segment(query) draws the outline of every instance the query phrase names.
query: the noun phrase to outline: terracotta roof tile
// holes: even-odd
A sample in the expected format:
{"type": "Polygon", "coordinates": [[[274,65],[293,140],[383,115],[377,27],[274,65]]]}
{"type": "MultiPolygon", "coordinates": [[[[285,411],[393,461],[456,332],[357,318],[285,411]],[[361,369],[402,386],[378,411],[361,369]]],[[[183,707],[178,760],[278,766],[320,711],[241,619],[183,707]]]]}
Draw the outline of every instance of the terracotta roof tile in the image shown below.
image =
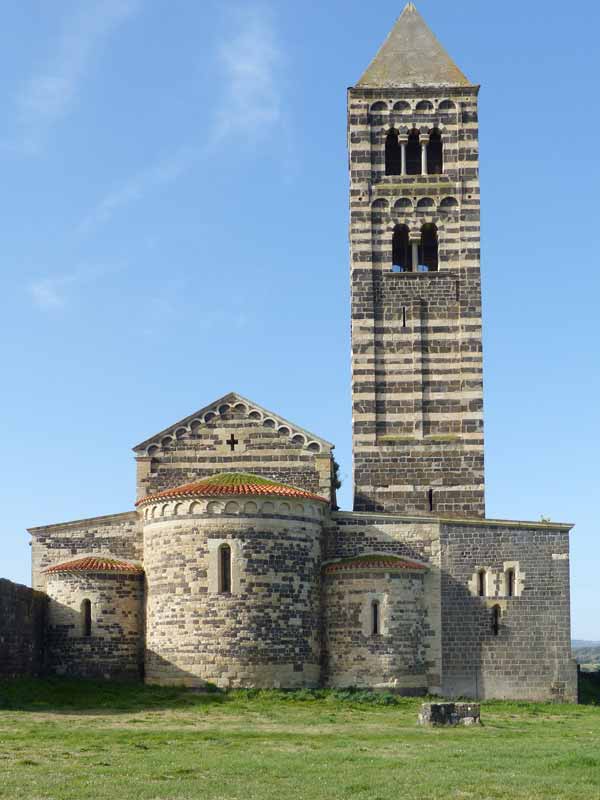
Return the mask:
{"type": "Polygon", "coordinates": [[[45,574],[50,574],[66,572],[109,572],[133,574],[143,574],[143,569],[138,565],[128,562],[99,556],[97,557],[84,557],[54,565],[44,570],[45,574]]]}
{"type": "Polygon", "coordinates": [[[325,498],[302,489],[287,485],[256,475],[241,473],[221,473],[202,480],[152,494],[137,501],[136,506],[140,506],[157,500],[186,497],[226,496],[231,495],[274,496],[314,500],[327,503],[325,498]]]}
{"type": "Polygon", "coordinates": [[[324,565],[323,571],[327,574],[356,569],[382,569],[391,570],[422,571],[427,569],[426,565],[420,564],[400,557],[380,555],[365,555],[334,562],[324,565]]]}

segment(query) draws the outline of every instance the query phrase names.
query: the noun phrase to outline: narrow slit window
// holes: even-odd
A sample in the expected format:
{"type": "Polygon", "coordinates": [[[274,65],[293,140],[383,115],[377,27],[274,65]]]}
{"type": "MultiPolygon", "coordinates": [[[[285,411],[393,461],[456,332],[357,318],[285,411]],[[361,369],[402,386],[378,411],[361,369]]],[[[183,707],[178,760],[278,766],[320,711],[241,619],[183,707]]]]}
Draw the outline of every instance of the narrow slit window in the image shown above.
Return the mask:
{"type": "Polygon", "coordinates": [[[492,633],[495,637],[499,635],[500,619],[500,607],[496,605],[492,609],[492,633]]]}
{"type": "Polygon", "coordinates": [[[515,573],[514,569],[509,569],[506,573],[506,581],[507,597],[515,597],[515,573]]]}
{"type": "Polygon", "coordinates": [[[81,606],[82,628],[84,637],[90,637],[92,633],[92,614],[91,601],[88,599],[84,599],[81,606]]]}
{"type": "Polygon", "coordinates": [[[434,509],[434,496],[433,489],[430,488],[428,491],[428,508],[431,513],[434,509]]]}
{"type": "Polygon", "coordinates": [[[478,596],[483,597],[486,595],[486,570],[479,570],[477,577],[477,586],[478,596]]]}
{"type": "Polygon", "coordinates": [[[371,610],[372,614],[372,635],[380,635],[380,602],[376,600],[372,602],[371,610]]]}
{"type": "Polygon", "coordinates": [[[402,327],[405,328],[407,327],[407,310],[405,306],[403,306],[402,309],[402,327]]]}
{"type": "Polygon", "coordinates": [[[227,545],[222,545],[219,550],[219,592],[224,594],[231,592],[231,548],[227,545]]]}

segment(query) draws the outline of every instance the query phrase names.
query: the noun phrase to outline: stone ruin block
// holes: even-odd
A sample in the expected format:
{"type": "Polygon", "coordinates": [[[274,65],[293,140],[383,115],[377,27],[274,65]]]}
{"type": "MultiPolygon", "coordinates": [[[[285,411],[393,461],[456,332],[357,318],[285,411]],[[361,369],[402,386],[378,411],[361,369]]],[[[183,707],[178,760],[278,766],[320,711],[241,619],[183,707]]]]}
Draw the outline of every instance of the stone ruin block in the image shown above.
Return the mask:
{"type": "Polygon", "coordinates": [[[423,703],[418,718],[419,725],[438,726],[477,725],[481,724],[480,713],[480,704],[470,703],[423,703]]]}

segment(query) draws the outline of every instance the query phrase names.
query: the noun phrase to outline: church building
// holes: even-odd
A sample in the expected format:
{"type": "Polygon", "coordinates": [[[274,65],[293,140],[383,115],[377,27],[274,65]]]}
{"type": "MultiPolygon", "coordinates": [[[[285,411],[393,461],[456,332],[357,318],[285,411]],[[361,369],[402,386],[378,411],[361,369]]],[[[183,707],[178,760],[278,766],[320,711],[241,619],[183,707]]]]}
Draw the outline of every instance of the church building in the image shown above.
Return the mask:
{"type": "Polygon", "coordinates": [[[33,587],[48,597],[45,638],[46,670],[55,675],[144,680],[152,684],[224,687],[365,687],[412,695],[430,693],[449,697],[576,701],[577,681],[570,641],[569,524],[486,519],[485,511],[478,133],[478,86],[463,75],[410,2],[360,80],[348,92],[348,138],[350,181],[350,259],[354,510],[339,511],[336,501],[337,476],[332,443],[233,391],[134,446],[137,496],[135,506],[119,514],[31,528],[33,587]]]}

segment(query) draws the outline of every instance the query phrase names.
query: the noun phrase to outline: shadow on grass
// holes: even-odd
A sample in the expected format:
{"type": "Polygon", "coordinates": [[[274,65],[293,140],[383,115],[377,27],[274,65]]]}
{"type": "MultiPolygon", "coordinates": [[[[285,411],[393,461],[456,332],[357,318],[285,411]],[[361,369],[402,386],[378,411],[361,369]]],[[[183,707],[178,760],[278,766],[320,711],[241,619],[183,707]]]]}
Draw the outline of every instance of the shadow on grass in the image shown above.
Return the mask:
{"type": "Polygon", "coordinates": [[[374,692],[356,689],[338,690],[262,690],[256,689],[222,690],[210,685],[202,691],[181,687],[148,686],[140,683],[125,683],[81,680],[54,677],[50,678],[23,678],[11,680],[0,680],[0,711],[44,712],[61,714],[78,713],[99,714],[167,710],[182,710],[230,704],[243,706],[249,703],[256,708],[274,701],[294,703],[321,702],[348,705],[393,706],[411,707],[417,703],[414,699],[401,697],[385,692],[374,692]]]}
{"type": "MultiPolygon", "coordinates": [[[[263,690],[255,689],[221,690],[211,685],[202,691],[181,687],[148,686],[141,683],[124,683],[51,677],[53,678],[22,678],[10,680],[0,680],[0,711],[18,711],[60,714],[122,714],[146,711],[206,709],[225,705],[257,711],[274,703],[318,703],[330,706],[387,706],[416,711],[421,702],[440,700],[440,698],[413,698],[403,697],[387,692],[375,692],[351,688],[344,690],[320,689],[290,690],[263,690]]],[[[508,712],[513,710],[535,715],[548,713],[569,714],[577,707],[571,705],[502,701],[488,701],[482,704],[487,709],[508,712]]],[[[600,672],[580,674],[580,705],[600,706],[600,672]]]]}
{"type": "Polygon", "coordinates": [[[226,698],[225,694],[215,688],[202,692],[191,691],[182,687],[155,687],[142,684],[56,678],[23,678],[0,681],[0,710],[61,713],[128,713],[147,710],[183,709],[222,703],[226,698]]]}

